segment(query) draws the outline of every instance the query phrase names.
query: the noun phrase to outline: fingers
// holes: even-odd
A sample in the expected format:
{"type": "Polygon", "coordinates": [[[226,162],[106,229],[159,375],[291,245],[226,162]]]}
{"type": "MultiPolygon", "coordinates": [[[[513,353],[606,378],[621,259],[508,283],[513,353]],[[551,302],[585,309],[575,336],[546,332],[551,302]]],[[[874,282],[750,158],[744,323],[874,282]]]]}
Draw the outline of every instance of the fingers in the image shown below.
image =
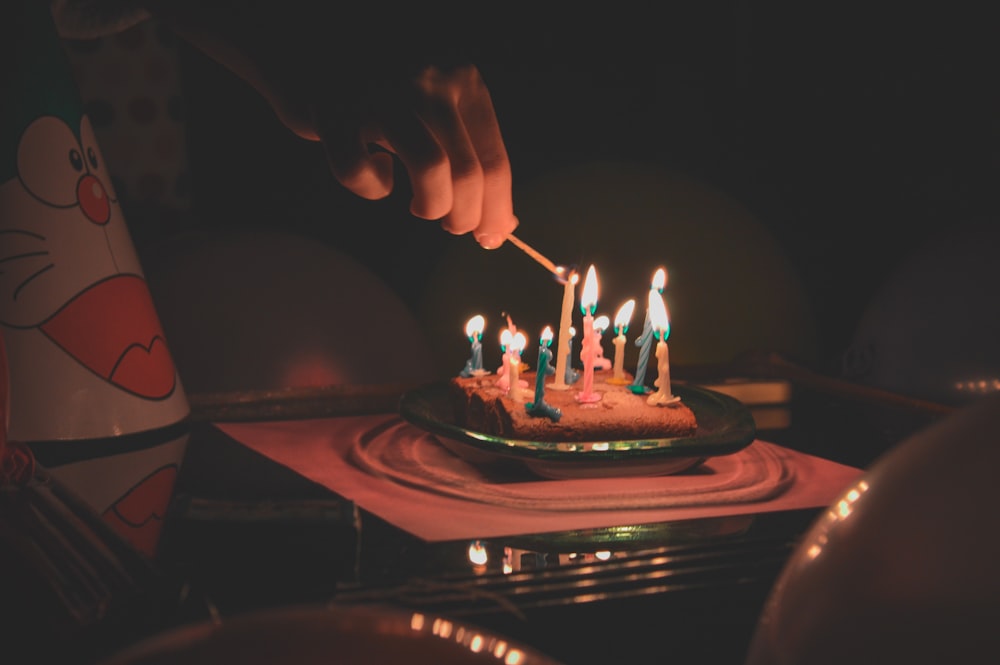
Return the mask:
{"type": "Polygon", "coordinates": [[[363,128],[359,114],[353,113],[342,107],[327,106],[311,108],[314,126],[324,148],[332,174],[342,186],[364,199],[375,200],[385,198],[393,189],[393,160],[390,154],[383,152],[372,152],[367,146],[381,142],[377,130],[363,128]]]}
{"type": "Polygon", "coordinates": [[[392,160],[389,154],[372,154],[366,146],[376,142],[397,156],[407,172],[412,188],[411,214],[421,218],[440,221],[443,229],[457,235],[472,233],[483,248],[498,248],[519,223],[513,213],[511,168],[491,97],[476,68],[469,66],[446,72],[429,67],[401,87],[383,86],[376,91],[369,87],[369,98],[352,105],[353,112],[342,107],[324,108],[314,119],[335,177],[344,187],[369,200],[385,197],[392,191],[392,160]]]}
{"type": "Polygon", "coordinates": [[[479,221],[474,230],[476,239],[485,249],[498,248],[519,224],[513,211],[512,192],[512,173],[509,159],[489,92],[476,73],[476,84],[471,90],[475,93],[463,96],[459,107],[477,154],[482,174],[483,192],[479,221]]]}

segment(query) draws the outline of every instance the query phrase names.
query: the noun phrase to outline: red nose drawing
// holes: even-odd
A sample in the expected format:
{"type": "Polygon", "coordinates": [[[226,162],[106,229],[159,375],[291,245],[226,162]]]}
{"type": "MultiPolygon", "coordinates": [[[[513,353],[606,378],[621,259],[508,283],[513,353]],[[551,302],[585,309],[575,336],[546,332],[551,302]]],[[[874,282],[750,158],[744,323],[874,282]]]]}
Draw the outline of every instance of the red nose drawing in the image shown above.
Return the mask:
{"type": "Polygon", "coordinates": [[[104,225],[110,220],[110,202],[105,189],[99,180],[93,175],[87,174],[81,177],[77,185],[77,196],[80,208],[89,220],[95,224],[104,225]]]}

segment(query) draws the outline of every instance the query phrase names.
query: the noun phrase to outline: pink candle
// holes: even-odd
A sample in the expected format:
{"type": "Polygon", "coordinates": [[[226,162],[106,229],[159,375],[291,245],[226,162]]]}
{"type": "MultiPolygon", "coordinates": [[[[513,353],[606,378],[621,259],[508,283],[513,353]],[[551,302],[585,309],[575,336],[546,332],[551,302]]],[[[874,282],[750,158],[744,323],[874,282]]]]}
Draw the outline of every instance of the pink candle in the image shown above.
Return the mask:
{"type": "Polygon", "coordinates": [[[509,385],[508,394],[512,399],[522,401],[522,390],[521,380],[519,375],[521,360],[521,354],[527,342],[526,336],[522,332],[517,332],[513,336],[508,359],[509,366],[508,371],[508,375],[509,385]]]}
{"type": "Polygon", "coordinates": [[[599,335],[595,329],[593,316],[595,312],[598,295],[598,285],[595,267],[591,265],[588,270],[581,295],[581,309],[584,315],[583,324],[583,339],[581,345],[581,360],[584,366],[582,390],[575,396],[577,401],[584,403],[592,403],[601,400],[601,395],[593,391],[594,368],[598,353],[598,347],[600,343],[599,335]]]}

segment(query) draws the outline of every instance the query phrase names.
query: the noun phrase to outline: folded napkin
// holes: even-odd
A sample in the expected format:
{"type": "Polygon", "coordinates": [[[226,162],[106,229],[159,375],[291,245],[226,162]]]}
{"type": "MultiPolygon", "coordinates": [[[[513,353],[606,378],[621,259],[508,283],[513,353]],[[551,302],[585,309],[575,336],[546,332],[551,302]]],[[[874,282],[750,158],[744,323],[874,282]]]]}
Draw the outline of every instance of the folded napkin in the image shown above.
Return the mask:
{"type": "Polygon", "coordinates": [[[443,447],[438,437],[389,414],[304,420],[216,424],[220,430],[242,444],[324,486],[409,533],[428,542],[518,535],[758,513],[829,505],[861,474],[860,470],[758,440],[739,452],[711,458],[689,471],[673,475],[558,479],[542,479],[525,470],[474,465],[443,447]]]}

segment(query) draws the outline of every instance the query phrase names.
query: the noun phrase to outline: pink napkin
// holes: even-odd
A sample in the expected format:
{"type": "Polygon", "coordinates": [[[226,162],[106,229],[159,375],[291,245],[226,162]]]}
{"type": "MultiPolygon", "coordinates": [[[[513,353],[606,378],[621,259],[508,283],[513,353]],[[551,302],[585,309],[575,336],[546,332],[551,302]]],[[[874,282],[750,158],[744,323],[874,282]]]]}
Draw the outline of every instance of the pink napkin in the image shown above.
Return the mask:
{"type": "Polygon", "coordinates": [[[216,427],[242,444],[324,486],[413,535],[428,542],[482,538],[756,513],[828,506],[861,474],[860,470],[758,440],[738,453],[711,458],[691,471],[667,476],[641,476],[545,480],[529,474],[473,465],[444,448],[435,436],[391,414],[257,423],[219,423],[216,427]]]}

